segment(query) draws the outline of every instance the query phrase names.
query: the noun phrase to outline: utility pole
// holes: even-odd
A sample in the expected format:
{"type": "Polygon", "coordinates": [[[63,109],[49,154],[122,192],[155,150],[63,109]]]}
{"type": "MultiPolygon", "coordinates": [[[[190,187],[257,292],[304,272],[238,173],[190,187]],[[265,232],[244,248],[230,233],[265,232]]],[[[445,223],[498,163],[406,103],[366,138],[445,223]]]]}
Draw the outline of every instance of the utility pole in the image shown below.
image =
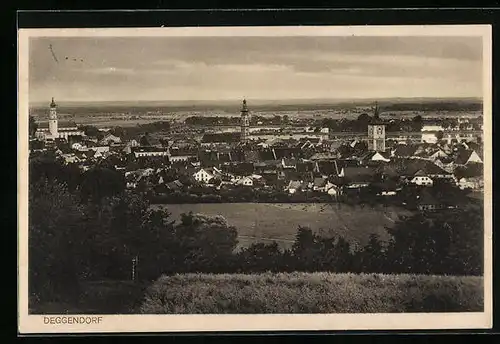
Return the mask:
{"type": "Polygon", "coordinates": [[[137,271],[138,257],[137,255],[133,258],[132,259],[132,281],[134,281],[135,282],[137,278],[137,271]]]}

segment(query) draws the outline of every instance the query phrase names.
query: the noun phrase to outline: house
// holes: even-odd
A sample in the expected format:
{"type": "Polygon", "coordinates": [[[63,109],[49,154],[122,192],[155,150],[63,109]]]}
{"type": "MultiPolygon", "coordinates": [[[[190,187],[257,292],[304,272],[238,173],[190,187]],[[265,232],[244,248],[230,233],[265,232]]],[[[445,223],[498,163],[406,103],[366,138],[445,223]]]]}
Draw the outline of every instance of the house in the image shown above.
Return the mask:
{"type": "MultiPolygon", "coordinates": [[[[443,169],[437,165],[433,162],[428,160],[410,159],[401,159],[401,164],[400,175],[407,178],[413,179],[414,176],[421,176],[419,177],[427,176],[433,178],[453,179],[453,174],[450,172],[443,169]]],[[[428,182],[427,178],[424,180],[428,182]]],[[[423,181],[423,179],[419,179],[423,181]]]]}
{"type": "Polygon", "coordinates": [[[70,153],[68,154],[62,154],[61,156],[64,160],[65,163],[68,164],[80,162],[80,160],[74,153],[70,153]]]}
{"type": "Polygon", "coordinates": [[[327,181],[327,182],[324,189],[326,192],[328,194],[332,196],[336,196],[340,193],[340,189],[335,184],[330,182],[331,181],[327,181]]]}
{"type": "Polygon", "coordinates": [[[336,159],[332,161],[317,161],[314,165],[314,172],[321,174],[323,177],[327,177],[331,175],[338,175],[340,172],[336,159]]]}
{"type": "Polygon", "coordinates": [[[165,184],[165,186],[167,190],[176,191],[182,189],[183,185],[179,180],[176,180],[165,184]]]}
{"type": "Polygon", "coordinates": [[[453,158],[449,157],[445,157],[447,158],[437,158],[437,159],[433,161],[435,165],[441,168],[447,172],[449,173],[453,173],[453,170],[454,172],[456,166],[455,165],[453,158]]]}
{"type": "Polygon", "coordinates": [[[216,169],[218,168],[211,167],[213,168],[203,168],[199,169],[196,173],[193,174],[194,179],[198,182],[208,184],[212,178],[219,176],[222,172],[223,171],[216,169]]]}
{"type": "Polygon", "coordinates": [[[457,179],[457,185],[462,189],[482,190],[484,186],[484,176],[483,165],[479,163],[470,163],[470,164],[463,166],[457,168],[455,172],[457,179]]]}
{"type": "Polygon", "coordinates": [[[422,186],[431,186],[433,185],[433,181],[430,177],[426,175],[421,171],[420,171],[415,174],[415,175],[410,181],[410,183],[422,186]]]}
{"type": "Polygon", "coordinates": [[[110,133],[107,133],[99,142],[100,145],[121,144],[121,138],[110,133]]]}
{"type": "Polygon", "coordinates": [[[163,148],[153,147],[131,147],[131,152],[133,152],[136,158],[141,157],[151,157],[168,156],[168,150],[163,148]]]}
{"type": "Polygon", "coordinates": [[[448,155],[443,149],[439,148],[437,149],[435,149],[435,150],[428,153],[428,159],[429,159],[433,161],[437,159],[443,158],[447,158],[448,156],[448,155]]]}
{"type": "Polygon", "coordinates": [[[81,151],[87,148],[85,145],[79,142],[78,142],[71,144],[71,148],[74,150],[81,151]]]}
{"type": "Polygon", "coordinates": [[[484,181],[483,177],[479,177],[478,176],[474,177],[463,177],[458,180],[457,184],[460,189],[471,189],[477,191],[482,190],[484,187],[484,181]]]}
{"type": "Polygon", "coordinates": [[[197,158],[197,154],[196,150],[190,149],[173,148],[171,147],[168,151],[168,155],[170,163],[171,162],[185,161],[186,162],[193,159],[197,158]]]}
{"type": "Polygon", "coordinates": [[[321,177],[318,177],[313,179],[315,180],[311,183],[313,184],[312,187],[313,190],[316,191],[324,192],[328,183],[328,179],[321,177]]]}
{"type": "Polygon", "coordinates": [[[374,183],[372,185],[377,191],[377,195],[380,196],[395,196],[400,189],[398,186],[398,183],[393,180],[388,179],[383,181],[374,183]]]}
{"type": "Polygon", "coordinates": [[[371,168],[367,167],[343,167],[338,177],[344,178],[348,188],[358,188],[365,187],[369,186],[373,179],[375,174],[375,170],[371,168]]]}
{"type": "Polygon", "coordinates": [[[247,176],[237,180],[236,185],[251,186],[255,185],[254,184],[254,180],[251,176],[247,176]]]}
{"type": "Polygon", "coordinates": [[[295,169],[297,166],[297,159],[289,158],[284,158],[281,160],[281,164],[283,168],[288,169],[295,169]]]}
{"type": "Polygon", "coordinates": [[[303,189],[303,185],[302,181],[295,180],[291,180],[287,186],[286,189],[290,194],[293,194],[303,189]]]}
{"type": "Polygon", "coordinates": [[[472,150],[460,149],[455,160],[455,164],[458,165],[466,165],[470,163],[484,163],[479,155],[475,150],[472,150]]]}

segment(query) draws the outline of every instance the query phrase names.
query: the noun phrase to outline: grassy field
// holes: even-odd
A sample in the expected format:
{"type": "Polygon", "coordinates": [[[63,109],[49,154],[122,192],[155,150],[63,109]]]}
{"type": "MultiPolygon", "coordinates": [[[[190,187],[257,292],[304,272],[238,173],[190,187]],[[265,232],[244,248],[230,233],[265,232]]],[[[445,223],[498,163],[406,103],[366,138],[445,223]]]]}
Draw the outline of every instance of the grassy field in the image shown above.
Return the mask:
{"type": "Polygon", "coordinates": [[[274,239],[282,247],[291,247],[299,225],[308,227],[317,232],[321,232],[325,235],[341,235],[353,244],[365,245],[371,233],[377,233],[384,241],[389,238],[385,226],[390,227],[401,215],[411,215],[409,211],[400,208],[390,207],[385,208],[381,206],[373,208],[347,205],[304,203],[233,203],[229,204],[171,204],[163,206],[172,214],[172,219],[179,220],[182,213],[186,213],[190,211],[207,215],[221,215],[233,226],[238,229],[240,246],[247,246],[255,242],[271,243],[274,239]]]}
{"type": "Polygon", "coordinates": [[[483,279],[479,277],[400,275],[360,274],[304,273],[274,274],[266,273],[251,275],[229,275],[191,274],[162,277],[148,289],[140,311],[144,314],[245,314],[284,313],[387,313],[412,312],[478,312],[483,310],[483,279]]]}

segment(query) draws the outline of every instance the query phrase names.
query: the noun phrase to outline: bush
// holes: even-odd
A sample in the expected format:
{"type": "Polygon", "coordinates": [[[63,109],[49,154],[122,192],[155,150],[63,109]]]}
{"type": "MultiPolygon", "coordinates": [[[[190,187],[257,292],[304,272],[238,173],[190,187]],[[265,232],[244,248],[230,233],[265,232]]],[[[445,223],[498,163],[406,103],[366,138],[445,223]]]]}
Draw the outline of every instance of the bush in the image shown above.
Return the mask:
{"type": "Polygon", "coordinates": [[[160,277],[147,291],[140,310],[141,314],[224,314],[301,313],[388,313],[411,312],[470,312],[483,310],[483,280],[479,277],[461,277],[439,276],[360,274],[304,273],[265,273],[263,274],[235,275],[191,274],[160,277]]]}

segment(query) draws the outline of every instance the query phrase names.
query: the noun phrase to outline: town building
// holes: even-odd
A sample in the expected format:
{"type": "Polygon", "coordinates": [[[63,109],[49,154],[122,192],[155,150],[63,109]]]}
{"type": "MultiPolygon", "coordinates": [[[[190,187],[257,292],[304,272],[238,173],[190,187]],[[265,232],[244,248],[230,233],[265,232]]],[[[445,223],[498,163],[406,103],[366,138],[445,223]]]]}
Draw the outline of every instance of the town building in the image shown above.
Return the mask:
{"type": "Polygon", "coordinates": [[[247,106],[246,99],[244,99],[243,102],[241,112],[241,135],[240,139],[242,143],[246,143],[249,137],[249,112],[247,106]]]}
{"type": "Polygon", "coordinates": [[[71,137],[78,136],[85,136],[85,133],[81,130],[73,123],[68,123],[64,125],[61,125],[58,120],[57,113],[57,106],[53,97],[49,109],[49,120],[48,125],[44,123],[38,123],[38,127],[36,132],[35,137],[44,141],[54,141],[57,139],[62,139],[67,140],[71,137]]]}
{"type": "Polygon", "coordinates": [[[368,125],[368,150],[371,151],[381,152],[385,152],[385,124],[381,121],[379,117],[379,113],[378,104],[376,104],[374,114],[372,121],[368,125]]]}

